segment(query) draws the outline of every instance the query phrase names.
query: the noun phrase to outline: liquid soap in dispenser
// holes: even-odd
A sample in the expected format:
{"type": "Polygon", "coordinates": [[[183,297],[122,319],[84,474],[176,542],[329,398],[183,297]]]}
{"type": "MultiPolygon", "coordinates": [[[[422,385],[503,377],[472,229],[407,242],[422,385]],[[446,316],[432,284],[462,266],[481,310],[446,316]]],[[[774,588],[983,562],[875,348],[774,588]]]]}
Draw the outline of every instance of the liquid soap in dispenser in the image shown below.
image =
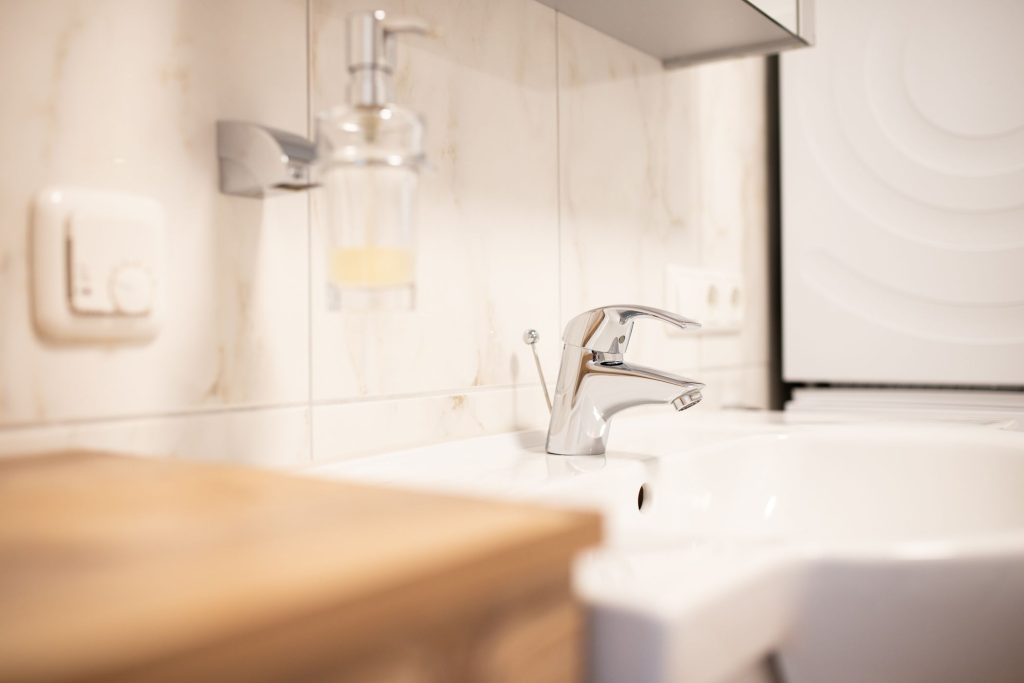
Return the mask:
{"type": "Polygon", "coordinates": [[[350,76],[349,103],[320,113],[317,124],[317,140],[320,180],[326,192],[329,283],[344,309],[411,309],[414,302],[414,203],[419,169],[424,160],[423,139],[424,123],[415,112],[394,104],[395,35],[404,32],[427,33],[422,25],[388,23],[383,10],[353,13],[348,20],[348,69],[350,76]]]}

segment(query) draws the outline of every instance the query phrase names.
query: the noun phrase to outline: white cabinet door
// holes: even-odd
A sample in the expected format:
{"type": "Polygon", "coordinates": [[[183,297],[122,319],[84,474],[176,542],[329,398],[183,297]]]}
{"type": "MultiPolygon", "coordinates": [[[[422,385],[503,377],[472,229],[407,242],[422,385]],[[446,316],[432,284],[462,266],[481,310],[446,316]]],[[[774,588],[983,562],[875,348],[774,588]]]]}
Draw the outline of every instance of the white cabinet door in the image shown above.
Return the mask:
{"type": "Polygon", "coordinates": [[[950,385],[1024,385],[1024,1],[1015,0],[817,0],[817,46],[782,56],[783,318],[784,378],[789,381],[950,385]]]}

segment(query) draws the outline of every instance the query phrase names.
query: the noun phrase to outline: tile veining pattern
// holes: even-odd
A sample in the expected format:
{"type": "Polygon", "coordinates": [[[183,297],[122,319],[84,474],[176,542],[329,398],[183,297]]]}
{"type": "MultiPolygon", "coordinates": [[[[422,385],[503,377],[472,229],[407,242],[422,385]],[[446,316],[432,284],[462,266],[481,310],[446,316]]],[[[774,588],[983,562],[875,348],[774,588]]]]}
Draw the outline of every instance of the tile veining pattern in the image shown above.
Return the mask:
{"type": "Polygon", "coordinates": [[[501,430],[544,427],[546,412],[522,330],[535,326],[549,382],[557,372],[561,326],[574,313],[601,303],[636,302],[665,307],[664,266],[688,265],[742,272],[748,290],[747,323],[739,335],[686,339],[642,322],[631,349],[634,359],[707,380],[709,403],[764,406],[767,362],[763,62],[755,58],[665,73],[654,60],[530,0],[249,0],[57,1],[14,0],[0,4],[0,80],[10,94],[0,115],[0,141],[9,161],[0,172],[0,453],[78,445],[163,455],[243,459],[277,467],[501,430]],[[409,313],[367,313],[333,310],[325,288],[325,238],[318,194],[275,197],[262,202],[218,194],[213,121],[238,117],[308,134],[316,112],[345,98],[344,18],[352,11],[371,7],[422,18],[438,29],[436,39],[408,39],[400,50],[396,96],[426,117],[431,168],[421,177],[418,208],[417,307],[409,313]],[[28,292],[30,204],[34,192],[54,183],[148,194],[162,202],[168,214],[164,327],[156,341],[142,346],[62,347],[41,342],[33,332],[28,292]]]}

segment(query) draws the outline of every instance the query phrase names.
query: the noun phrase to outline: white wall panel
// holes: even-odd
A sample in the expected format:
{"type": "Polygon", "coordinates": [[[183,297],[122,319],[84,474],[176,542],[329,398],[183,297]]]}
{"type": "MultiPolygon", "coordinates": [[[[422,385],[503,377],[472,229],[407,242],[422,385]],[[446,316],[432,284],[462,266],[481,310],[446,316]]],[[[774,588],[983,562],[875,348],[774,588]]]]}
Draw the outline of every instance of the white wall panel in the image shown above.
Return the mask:
{"type": "Polygon", "coordinates": [[[790,381],[987,385],[1024,385],[1024,40],[1024,4],[1018,0],[861,0],[818,0],[818,40],[815,49],[785,54],[782,59],[784,377],[790,381]]]}

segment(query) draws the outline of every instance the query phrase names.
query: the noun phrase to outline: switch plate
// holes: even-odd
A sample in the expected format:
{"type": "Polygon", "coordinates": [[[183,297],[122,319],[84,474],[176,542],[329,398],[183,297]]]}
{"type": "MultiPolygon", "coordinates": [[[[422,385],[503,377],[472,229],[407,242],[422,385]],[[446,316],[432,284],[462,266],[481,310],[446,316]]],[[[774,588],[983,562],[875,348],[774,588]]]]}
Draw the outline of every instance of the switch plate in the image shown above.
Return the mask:
{"type": "Polygon", "coordinates": [[[164,218],[162,207],[151,199],[128,194],[71,188],[50,188],[36,195],[32,245],[33,308],[37,330],[51,341],[76,342],[105,341],[144,341],[155,337],[159,328],[163,230],[164,218]]]}
{"type": "Polygon", "coordinates": [[[695,332],[705,334],[723,334],[738,333],[743,325],[745,304],[745,292],[741,276],[734,273],[669,265],[665,270],[666,306],[684,316],[697,320],[703,326],[695,332]]]}
{"type": "Polygon", "coordinates": [[[72,212],[68,219],[67,238],[69,293],[72,313],[83,315],[145,315],[152,309],[153,283],[152,265],[158,261],[159,225],[153,221],[112,216],[108,213],[91,206],[72,212]]]}

